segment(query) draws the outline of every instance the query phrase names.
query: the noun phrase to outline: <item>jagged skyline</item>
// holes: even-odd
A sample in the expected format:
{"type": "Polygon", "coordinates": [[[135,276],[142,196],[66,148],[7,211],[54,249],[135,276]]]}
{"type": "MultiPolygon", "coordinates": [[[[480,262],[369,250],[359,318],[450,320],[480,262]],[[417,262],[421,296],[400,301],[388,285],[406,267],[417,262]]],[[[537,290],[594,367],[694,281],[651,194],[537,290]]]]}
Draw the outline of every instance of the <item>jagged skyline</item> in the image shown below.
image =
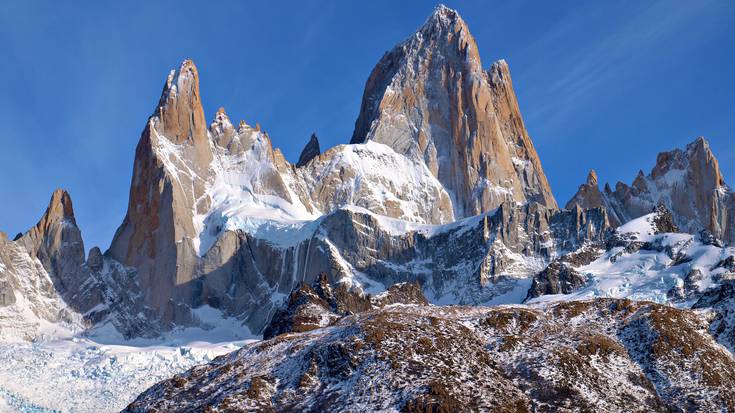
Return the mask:
{"type": "MultiPolygon", "coordinates": [[[[312,130],[318,134],[323,150],[348,141],[357,117],[363,84],[378,57],[422,23],[435,4],[428,3],[401,7],[386,14],[387,4],[363,8],[333,4],[276,14],[253,7],[225,17],[235,26],[222,25],[216,10],[159,7],[132,15],[122,10],[114,17],[102,18],[108,10],[93,7],[85,11],[85,24],[68,24],[63,17],[75,10],[38,12],[37,34],[30,34],[8,18],[31,6],[10,6],[4,14],[3,25],[13,62],[1,70],[12,87],[0,102],[4,145],[2,195],[20,201],[3,207],[0,229],[13,235],[35,223],[54,187],[66,187],[75,199],[78,218],[88,246],[100,245],[104,251],[123,214],[130,180],[130,161],[145,118],[153,111],[165,75],[185,57],[194,58],[202,73],[202,96],[207,123],[221,105],[235,121],[244,119],[251,124],[260,123],[291,163],[296,161],[312,130]],[[189,28],[174,36],[162,27],[145,23],[176,18],[189,28]],[[136,37],[158,40],[136,43],[137,51],[119,45],[130,44],[138,23],[152,29],[136,37]],[[53,39],[70,47],[55,51],[45,34],[64,32],[53,39]],[[321,64],[336,50],[344,57],[327,65],[321,64]],[[42,76],[46,62],[54,60],[54,70],[42,76]],[[297,49],[308,49],[311,57],[297,49]]],[[[592,166],[599,172],[600,182],[631,181],[638,169],[651,167],[656,153],[685,145],[699,135],[705,135],[720,159],[725,177],[731,176],[733,152],[728,141],[733,116],[725,117],[728,105],[717,106],[718,99],[725,99],[732,81],[725,78],[727,59],[715,47],[733,34],[721,27],[728,5],[703,3],[694,11],[680,4],[658,3],[618,11],[586,38],[570,45],[569,40],[599,19],[605,11],[546,9],[558,22],[536,16],[525,6],[512,7],[447,2],[466,17],[480,49],[485,69],[501,57],[509,62],[525,120],[558,201],[566,202],[592,166]],[[634,154],[618,148],[618,152],[626,161],[604,162],[615,140],[621,148],[634,141],[640,145],[634,154]],[[527,29],[509,29],[517,19],[496,19],[494,15],[525,16],[527,29]],[[647,16],[664,11],[663,18],[648,31],[640,31],[647,16]],[[573,149],[582,160],[571,165],[563,154],[573,149]],[[634,114],[654,100],[658,104],[648,115],[634,114]],[[683,38],[689,39],[675,51],[662,50],[683,38]],[[628,78],[624,66],[636,63],[636,76],[628,78]],[[691,116],[678,120],[674,115],[691,110],[691,116]],[[680,92],[665,91],[672,83],[678,85],[680,92]],[[544,85],[552,74],[559,84],[544,85]],[[627,97],[635,97],[633,103],[619,104],[627,97]],[[558,101],[558,108],[549,111],[549,103],[558,101]],[[585,130],[600,139],[585,139],[585,130]],[[697,65],[683,64],[697,56],[697,65]],[[558,53],[562,45],[568,46],[568,52],[558,53]],[[587,56],[571,65],[573,57],[587,56]],[[582,53],[600,47],[599,53],[582,53]],[[544,59],[557,52],[556,60],[544,59]]]]}

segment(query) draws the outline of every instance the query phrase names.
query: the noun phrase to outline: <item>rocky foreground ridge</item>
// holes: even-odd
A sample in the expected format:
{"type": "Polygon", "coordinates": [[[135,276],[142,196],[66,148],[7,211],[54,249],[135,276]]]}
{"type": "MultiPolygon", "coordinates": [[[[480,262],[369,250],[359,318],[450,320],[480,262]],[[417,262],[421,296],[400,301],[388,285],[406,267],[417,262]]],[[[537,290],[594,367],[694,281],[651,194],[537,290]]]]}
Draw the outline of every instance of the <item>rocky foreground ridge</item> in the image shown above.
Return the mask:
{"type": "Polygon", "coordinates": [[[651,303],[611,299],[563,302],[547,307],[531,308],[523,306],[492,307],[393,306],[346,316],[331,327],[300,333],[285,334],[227,355],[151,387],[126,408],[125,412],[274,411],[518,411],[730,411],[735,409],[735,357],[711,337],[706,318],[694,312],[651,303]]]}

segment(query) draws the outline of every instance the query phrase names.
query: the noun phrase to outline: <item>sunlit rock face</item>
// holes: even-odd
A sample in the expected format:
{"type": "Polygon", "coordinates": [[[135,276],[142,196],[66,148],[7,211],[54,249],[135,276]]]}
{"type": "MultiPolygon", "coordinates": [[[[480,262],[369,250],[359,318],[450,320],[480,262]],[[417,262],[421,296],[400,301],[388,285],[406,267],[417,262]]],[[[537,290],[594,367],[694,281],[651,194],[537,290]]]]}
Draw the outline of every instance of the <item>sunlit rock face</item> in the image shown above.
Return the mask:
{"type": "Polygon", "coordinates": [[[365,87],[361,109],[352,138],[352,144],[373,141],[383,143],[412,159],[423,161],[451,196],[455,217],[467,217],[491,210],[507,200],[523,203],[535,201],[549,208],[557,207],[537,155],[523,123],[507,65],[504,61],[495,62],[488,71],[483,70],[476,43],[467,26],[455,10],[439,6],[419,31],[384,55],[372,72],[365,87]]]}
{"type": "Polygon", "coordinates": [[[685,232],[696,233],[702,230],[707,230],[717,238],[730,242],[735,241],[735,198],[724,181],[718,162],[706,140],[701,137],[687,145],[685,149],[677,149],[659,154],[654,167],[647,176],[641,170],[631,185],[619,182],[615,186],[614,190],[606,183],[604,190],[600,191],[596,174],[592,171],[586,182],[580,186],[579,190],[565,206],[569,208],[576,204],[584,208],[605,207],[608,211],[612,224],[617,226],[649,213],[659,204],[663,204],[673,215],[675,224],[685,232]]]}

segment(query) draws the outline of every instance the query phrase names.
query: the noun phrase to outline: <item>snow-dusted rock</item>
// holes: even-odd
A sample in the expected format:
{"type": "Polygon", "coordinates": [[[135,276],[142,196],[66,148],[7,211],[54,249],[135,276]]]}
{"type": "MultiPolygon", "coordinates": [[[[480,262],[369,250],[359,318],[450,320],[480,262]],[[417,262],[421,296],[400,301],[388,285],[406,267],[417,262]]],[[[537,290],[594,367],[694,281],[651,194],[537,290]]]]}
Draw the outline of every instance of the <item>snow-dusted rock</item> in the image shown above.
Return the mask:
{"type": "Polygon", "coordinates": [[[596,175],[593,170],[586,181],[567,204],[567,209],[576,204],[584,208],[605,207],[609,213],[611,222],[615,226],[623,224],[633,219],[649,213],[655,205],[662,204],[672,212],[675,224],[685,232],[697,233],[701,230],[707,230],[717,238],[730,242],[735,241],[735,199],[720,172],[718,162],[705,139],[700,136],[683,150],[677,149],[659,154],[655,166],[647,176],[641,170],[631,186],[618,182],[613,190],[606,184],[603,191],[599,189],[596,175]]]}
{"type": "Polygon", "coordinates": [[[363,312],[393,304],[410,305],[427,305],[428,303],[422,292],[421,287],[418,283],[405,283],[395,284],[385,291],[374,296],[350,289],[344,283],[333,287],[326,273],[322,273],[316,281],[310,285],[305,283],[299,284],[289,296],[283,307],[278,310],[264,330],[262,338],[267,339],[290,332],[304,332],[328,326],[347,315],[363,312]]]}
{"type": "Polygon", "coordinates": [[[414,160],[423,162],[451,196],[455,217],[467,217],[493,210],[505,201],[536,202],[552,209],[557,207],[537,155],[523,123],[507,65],[504,61],[497,62],[486,72],[482,67],[476,43],[467,26],[457,12],[440,5],[418,31],[383,56],[372,72],[366,84],[360,112],[352,138],[351,143],[379,142],[414,160]]]}
{"type": "Polygon", "coordinates": [[[632,220],[609,233],[602,242],[588,243],[578,250],[561,256],[536,276],[528,298],[530,302],[587,299],[598,297],[627,298],[652,301],[678,307],[689,308],[703,296],[730,278],[735,266],[728,266],[728,259],[734,262],[735,248],[707,242],[699,236],[674,231],[673,216],[660,204],[653,212],[632,220]]]}
{"type": "Polygon", "coordinates": [[[540,308],[513,306],[491,308],[471,307],[393,306],[345,317],[332,326],[303,333],[287,334],[249,346],[151,387],[126,408],[125,412],[195,412],[207,408],[238,411],[512,411],[534,411],[583,410],[607,412],[626,411],[727,411],[735,402],[735,357],[710,336],[705,319],[693,311],[625,300],[601,299],[593,301],[562,303],[540,308]]]}

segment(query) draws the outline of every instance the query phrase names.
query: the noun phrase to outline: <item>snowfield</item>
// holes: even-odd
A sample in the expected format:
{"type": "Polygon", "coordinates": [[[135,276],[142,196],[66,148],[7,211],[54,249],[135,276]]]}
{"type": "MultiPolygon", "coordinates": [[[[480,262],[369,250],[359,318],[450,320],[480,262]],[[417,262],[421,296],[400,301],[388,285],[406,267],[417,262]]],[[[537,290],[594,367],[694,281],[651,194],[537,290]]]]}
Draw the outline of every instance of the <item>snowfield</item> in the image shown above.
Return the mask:
{"type": "Polygon", "coordinates": [[[89,337],[72,336],[35,342],[19,341],[0,342],[0,413],[9,412],[38,413],[53,412],[96,413],[121,411],[140,393],[157,382],[169,378],[194,366],[210,362],[216,357],[230,352],[258,339],[233,319],[221,319],[215,310],[204,307],[197,310],[197,315],[207,321],[212,328],[206,331],[196,328],[177,330],[158,340],[147,339],[123,340],[109,326],[93,331],[89,337]]]}
{"type": "Polygon", "coordinates": [[[688,282],[689,274],[698,273],[698,279],[691,279],[692,288],[701,293],[717,286],[722,279],[729,277],[728,269],[717,264],[729,257],[735,255],[735,247],[729,246],[722,247],[704,244],[697,236],[684,233],[657,233],[652,224],[656,214],[652,213],[633,220],[616,229],[617,233],[645,246],[630,252],[627,247],[618,246],[604,252],[595,261],[576,269],[587,277],[587,285],[571,294],[547,295],[532,299],[527,303],[533,303],[600,298],[623,298],[650,301],[682,308],[689,308],[700,298],[698,293],[680,300],[672,300],[671,290],[676,287],[680,288],[688,282]]]}

